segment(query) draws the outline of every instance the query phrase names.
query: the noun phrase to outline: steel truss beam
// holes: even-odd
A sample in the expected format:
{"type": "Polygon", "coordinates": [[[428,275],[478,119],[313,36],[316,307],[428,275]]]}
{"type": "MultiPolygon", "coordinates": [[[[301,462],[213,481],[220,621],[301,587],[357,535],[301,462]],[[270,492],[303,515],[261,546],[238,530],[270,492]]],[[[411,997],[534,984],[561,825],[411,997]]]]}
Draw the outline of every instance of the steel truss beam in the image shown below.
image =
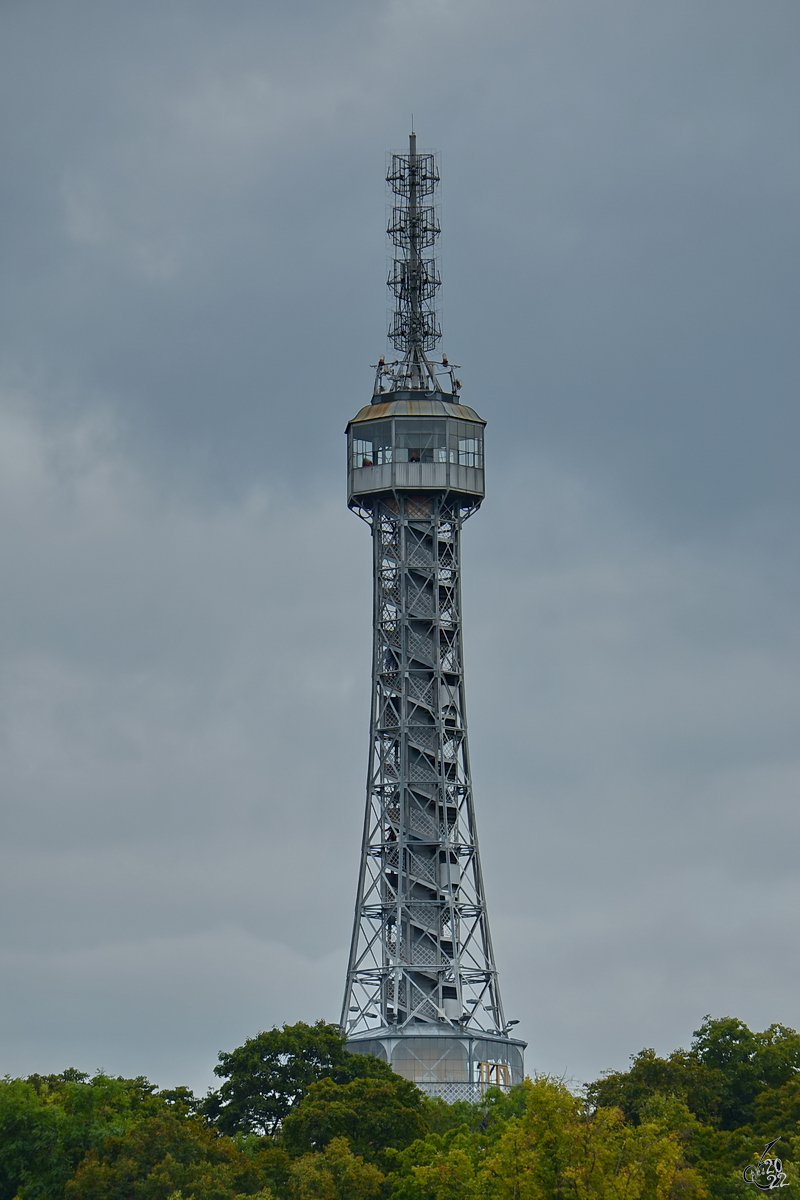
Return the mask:
{"type": "Polygon", "coordinates": [[[373,498],[369,510],[361,510],[372,526],[374,557],[374,645],[372,671],[371,745],[358,891],[342,1021],[348,1037],[387,1028],[406,1034],[421,1028],[505,1034],[506,1030],[486,910],[472,795],[464,688],[461,618],[460,543],[462,523],[471,510],[446,494],[418,495],[397,493],[373,498]]]}

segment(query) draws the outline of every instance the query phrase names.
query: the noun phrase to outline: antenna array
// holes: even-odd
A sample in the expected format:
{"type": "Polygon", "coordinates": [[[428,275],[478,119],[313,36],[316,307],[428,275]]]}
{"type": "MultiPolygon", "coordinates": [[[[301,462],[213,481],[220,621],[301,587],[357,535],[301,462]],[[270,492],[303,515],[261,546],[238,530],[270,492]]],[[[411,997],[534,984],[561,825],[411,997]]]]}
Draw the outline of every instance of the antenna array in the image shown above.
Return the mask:
{"type": "Polygon", "coordinates": [[[395,349],[414,360],[433,349],[442,336],[435,309],[435,295],[441,283],[435,256],[426,253],[434,245],[440,229],[434,205],[430,201],[439,182],[434,154],[416,152],[416,134],[410,134],[408,154],[393,154],[387,180],[395,196],[387,231],[395,247],[403,255],[394,257],[392,270],[387,282],[396,299],[396,307],[388,335],[395,349]]]}

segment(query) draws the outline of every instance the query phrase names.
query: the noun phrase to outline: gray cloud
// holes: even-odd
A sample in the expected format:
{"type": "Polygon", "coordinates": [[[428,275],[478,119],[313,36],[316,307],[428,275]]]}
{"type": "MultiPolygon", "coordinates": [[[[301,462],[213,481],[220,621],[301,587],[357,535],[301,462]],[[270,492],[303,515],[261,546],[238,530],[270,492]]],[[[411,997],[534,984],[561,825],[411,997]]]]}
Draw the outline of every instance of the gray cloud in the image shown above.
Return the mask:
{"type": "Polygon", "coordinates": [[[276,1021],[337,1015],[353,899],[366,753],[370,608],[368,532],[343,509],[342,426],[369,394],[369,365],[384,348],[383,153],[403,140],[412,108],[422,141],[442,149],[446,349],[463,364],[467,398],[489,419],[489,500],[465,531],[470,713],[486,880],[507,1005],[531,1044],[528,1065],[586,1078],[646,1044],[685,1044],[705,1011],[800,1025],[795,974],[797,737],[796,396],[797,5],[672,4],[383,0],[378,4],[57,4],[36,1],[0,13],[2,188],[0,319],[0,551],[3,558],[0,707],[3,927],[0,1062],[10,1072],[95,1066],[205,1087],[217,1051],[276,1021]]]}

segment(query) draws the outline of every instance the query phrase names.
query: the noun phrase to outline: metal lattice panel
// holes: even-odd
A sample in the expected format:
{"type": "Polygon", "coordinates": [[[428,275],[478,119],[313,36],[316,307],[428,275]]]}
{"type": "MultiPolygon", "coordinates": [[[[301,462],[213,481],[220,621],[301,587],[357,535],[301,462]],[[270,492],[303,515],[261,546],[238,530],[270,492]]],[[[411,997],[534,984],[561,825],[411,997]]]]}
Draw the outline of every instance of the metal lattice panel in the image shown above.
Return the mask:
{"type": "Polygon", "coordinates": [[[460,539],[465,510],[447,494],[418,496],[395,493],[375,498],[369,511],[374,547],[374,616],[373,693],[367,806],[357,904],[342,1025],[350,1037],[392,1028],[396,1035],[422,1027],[502,1034],[506,1031],[486,912],[472,800],[461,645],[460,539]]]}

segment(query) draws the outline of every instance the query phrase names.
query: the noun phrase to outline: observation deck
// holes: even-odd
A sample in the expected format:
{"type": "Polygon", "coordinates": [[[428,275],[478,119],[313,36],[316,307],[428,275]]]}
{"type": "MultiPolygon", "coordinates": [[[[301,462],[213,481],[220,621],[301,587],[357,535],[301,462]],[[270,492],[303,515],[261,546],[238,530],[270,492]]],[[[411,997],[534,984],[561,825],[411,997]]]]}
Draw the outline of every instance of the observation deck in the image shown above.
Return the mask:
{"type": "Polygon", "coordinates": [[[454,394],[438,391],[409,390],[374,395],[371,403],[360,410],[347,427],[348,447],[348,504],[353,509],[370,508],[370,497],[398,491],[450,493],[464,498],[471,508],[477,507],[485,494],[483,435],[485,423],[475,410],[460,403],[454,394]]]}

